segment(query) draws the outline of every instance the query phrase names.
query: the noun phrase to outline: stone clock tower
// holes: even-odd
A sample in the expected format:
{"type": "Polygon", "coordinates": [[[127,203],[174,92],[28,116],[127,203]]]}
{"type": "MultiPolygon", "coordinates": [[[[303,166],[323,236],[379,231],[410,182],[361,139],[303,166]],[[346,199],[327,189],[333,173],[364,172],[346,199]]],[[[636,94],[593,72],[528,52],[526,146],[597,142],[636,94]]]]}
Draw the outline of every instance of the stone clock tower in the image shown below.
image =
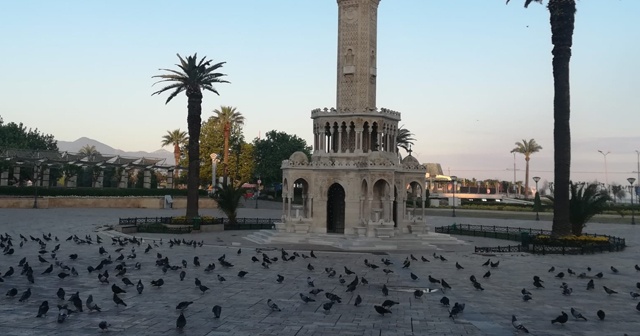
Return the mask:
{"type": "Polygon", "coordinates": [[[377,11],[380,0],[338,0],[339,12],[337,79],[337,101],[336,106],[338,111],[349,112],[368,110],[376,108],[376,75],[377,33],[377,11]]]}
{"type": "Polygon", "coordinates": [[[424,212],[426,168],[410,155],[400,158],[396,141],[401,114],[397,111],[376,107],[377,57],[377,13],[380,0],[337,0],[338,9],[337,87],[336,108],[315,109],[310,112],[313,123],[313,154],[310,160],[303,152],[293,153],[289,159],[282,162],[283,178],[283,222],[278,225],[281,230],[300,233],[340,233],[371,237],[391,237],[398,233],[419,233],[425,230],[424,212]]]}

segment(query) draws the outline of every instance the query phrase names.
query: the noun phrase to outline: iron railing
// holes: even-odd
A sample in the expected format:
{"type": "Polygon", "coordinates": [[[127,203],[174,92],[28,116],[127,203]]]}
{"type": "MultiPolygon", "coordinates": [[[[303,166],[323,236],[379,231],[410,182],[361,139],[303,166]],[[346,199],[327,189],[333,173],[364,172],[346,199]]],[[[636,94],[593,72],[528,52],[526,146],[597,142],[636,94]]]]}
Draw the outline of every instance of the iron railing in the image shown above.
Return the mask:
{"type": "Polygon", "coordinates": [[[235,224],[232,224],[228,218],[205,218],[185,220],[181,219],[177,221],[172,217],[133,217],[131,218],[119,218],[119,225],[124,226],[137,226],[140,233],[140,226],[160,225],[164,226],[165,224],[188,225],[191,227],[195,225],[224,225],[224,230],[250,230],[273,229],[275,228],[275,222],[279,221],[279,219],[269,218],[237,218],[235,224]]]}

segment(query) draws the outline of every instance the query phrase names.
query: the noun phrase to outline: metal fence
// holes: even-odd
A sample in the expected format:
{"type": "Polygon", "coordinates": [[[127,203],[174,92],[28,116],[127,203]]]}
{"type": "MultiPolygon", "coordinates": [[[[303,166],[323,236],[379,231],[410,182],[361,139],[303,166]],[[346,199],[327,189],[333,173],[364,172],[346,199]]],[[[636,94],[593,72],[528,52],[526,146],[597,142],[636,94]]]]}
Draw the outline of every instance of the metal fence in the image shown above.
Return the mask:
{"type": "Polygon", "coordinates": [[[589,254],[608,251],[611,252],[622,251],[626,246],[626,241],[622,238],[606,235],[592,234],[584,233],[583,236],[599,237],[603,237],[607,238],[607,242],[600,243],[576,241],[567,241],[557,240],[544,244],[539,240],[535,239],[535,235],[544,235],[551,236],[552,232],[548,230],[516,227],[459,224],[454,224],[449,226],[436,227],[435,232],[440,233],[455,234],[515,241],[523,243],[521,245],[489,247],[475,247],[476,253],[499,252],[529,252],[535,254],[589,254]]]}
{"type": "Polygon", "coordinates": [[[164,226],[164,224],[190,225],[189,231],[190,233],[194,225],[224,225],[224,230],[250,230],[273,229],[275,228],[275,223],[281,219],[269,218],[237,218],[235,224],[232,224],[228,218],[204,218],[196,219],[175,221],[173,217],[134,217],[132,218],[119,218],[119,225],[126,226],[137,226],[139,232],[151,232],[149,231],[141,231],[140,228],[146,226],[164,226]]]}
{"type": "Polygon", "coordinates": [[[137,233],[161,233],[176,234],[180,234],[191,233],[193,228],[191,226],[177,227],[168,227],[164,225],[160,224],[143,224],[137,226],[137,233]]]}

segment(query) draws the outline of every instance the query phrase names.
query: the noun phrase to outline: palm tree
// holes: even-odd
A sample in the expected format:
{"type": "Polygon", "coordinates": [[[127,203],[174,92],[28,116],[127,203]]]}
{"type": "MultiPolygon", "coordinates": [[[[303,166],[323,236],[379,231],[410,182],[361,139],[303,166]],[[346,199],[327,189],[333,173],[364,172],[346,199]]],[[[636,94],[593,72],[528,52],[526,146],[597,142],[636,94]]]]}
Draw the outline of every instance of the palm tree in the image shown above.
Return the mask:
{"type": "Polygon", "coordinates": [[[181,150],[184,146],[188,144],[188,136],[186,132],[177,129],[172,131],[167,130],[167,134],[162,137],[162,147],[173,145],[174,149],[173,150],[176,168],[174,171],[174,180],[178,178],[178,171],[177,166],[179,166],[179,162],[181,157],[181,150]]]}
{"type": "Polygon", "coordinates": [[[213,111],[216,115],[212,117],[215,121],[223,125],[224,135],[223,171],[223,183],[227,185],[228,169],[229,143],[230,135],[233,129],[235,129],[240,126],[244,125],[244,121],[245,119],[240,112],[237,111],[235,107],[227,106],[221,106],[220,108],[213,111]]]}
{"type": "Polygon", "coordinates": [[[223,211],[229,220],[231,225],[236,225],[237,210],[239,206],[241,197],[247,192],[244,188],[238,187],[234,185],[234,183],[229,184],[223,184],[219,190],[216,195],[216,200],[218,204],[218,208],[223,211]]]}
{"type": "MultiPolygon", "coordinates": [[[[601,189],[598,183],[570,183],[570,192],[571,196],[570,203],[570,217],[571,229],[570,233],[577,236],[582,235],[582,231],[586,224],[594,215],[602,213],[607,207],[607,203],[612,200],[606,189],[601,189]]],[[[551,195],[546,197],[555,205],[556,199],[551,195]]]]}
{"type": "Polygon", "coordinates": [[[219,94],[212,84],[221,83],[230,83],[222,78],[225,74],[215,72],[226,63],[222,62],[211,65],[211,61],[203,57],[198,62],[197,53],[192,56],[187,56],[185,60],[178,54],[180,64],[176,65],[180,70],[159,69],[168,73],[154,76],[152,78],[161,78],[154,85],[161,82],[169,82],[170,84],[155,92],[151,95],[159,94],[173,89],[165,103],[166,104],[184,90],[188,99],[188,115],[187,119],[189,136],[188,143],[188,163],[187,190],[187,201],[186,218],[198,217],[198,196],[200,163],[199,154],[199,142],[201,123],[201,107],[203,95],[203,90],[219,94]]]}
{"type": "Polygon", "coordinates": [[[80,149],[78,153],[82,155],[89,156],[93,156],[101,153],[96,149],[97,148],[93,145],[86,144],[80,149]]]}
{"type": "Polygon", "coordinates": [[[529,188],[529,163],[531,154],[533,154],[541,150],[543,148],[538,145],[534,139],[527,140],[523,139],[522,142],[515,142],[516,147],[510,151],[513,153],[519,153],[524,155],[526,163],[525,176],[525,198],[529,198],[528,197],[530,193],[529,188]]]}
{"type": "Polygon", "coordinates": [[[399,127],[396,136],[396,145],[398,149],[402,148],[403,149],[410,155],[411,154],[410,147],[410,146],[414,144],[413,141],[417,141],[416,140],[413,136],[415,135],[408,130],[409,129],[404,128],[404,125],[399,127]]]}
{"type": "MultiPolygon", "coordinates": [[[[553,58],[552,63],[554,83],[554,178],[556,203],[554,201],[554,214],[552,230],[554,235],[561,236],[569,234],[571,230],[569,207],[570,174],[571,156],[570,113],[570,64],[572,41],[575,20],[576,6],[576,0],[548,0],[547,7],[550,13],[550,20],[553,48],[552,52],[553,58]]],[[[542,0],[525,0],[524,4],[526,8],[533,1],[542,3],[542,0]]]]}

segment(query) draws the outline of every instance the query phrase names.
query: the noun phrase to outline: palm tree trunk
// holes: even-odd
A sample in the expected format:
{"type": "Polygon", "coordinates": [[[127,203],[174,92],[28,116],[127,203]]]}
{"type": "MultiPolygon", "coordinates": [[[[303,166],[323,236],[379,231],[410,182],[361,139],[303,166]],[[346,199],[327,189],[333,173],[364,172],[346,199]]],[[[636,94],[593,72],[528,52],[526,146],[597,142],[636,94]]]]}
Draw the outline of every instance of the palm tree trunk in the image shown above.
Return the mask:
{"type": "Polygon", "coordinates": [[[202,93],[199,91],[191,92],[187,91],[188,101],[188,130],[189,134],[188,151],[188,167],[187,190],[187,200],[186,217],[189,219],[198,216],[199,210],[198,200],[200,164],[199,152],[200,150],[199,139],[201,128],[201,113],[202,93]]]}
{"type": "Polygon", "coordinates": [[[525,157],[526,166],[525,171],[525,199],[528,199],[530,195],[529,186],[529,163],[530,159],[529,157],[525,157]]]}
{"type": "Polygon", "coordinates": [[[230,126],[230,122],[226,121],[224,125],[224,152],[223,161],[224,165],[223,172],[223,181],[224,185],[227,185],[228,173],[228,162],[229,148],[230,126]]]}
{"type": "Polygon", "coordinates": [[[550,19],[552,34],[553,52],[553,62],[552,60],[554,83],[554,176],[555,191],[554,214],[552,230],[554,236],[562,236],[571,234],[569,190],[570,186],[571,146],[570,125],[570,74],[569,67],[571,55],[572,37],[574,29],[576,6],[575,0],[550,0],[548,6],[550,13],[550,19]]]}
{"type": "Polygon", "coordinates": [[[175,164],[176,168],[175,168],[173,173],[174,175],[173,180],[173,184],[172,188],[175,188],[176,183],[179,176],[179,171],[177,167],[179,166],[179,162],[181,154],[181,152],[180,147],[178,143],[174,143],[174,156],[175,164]]]}

